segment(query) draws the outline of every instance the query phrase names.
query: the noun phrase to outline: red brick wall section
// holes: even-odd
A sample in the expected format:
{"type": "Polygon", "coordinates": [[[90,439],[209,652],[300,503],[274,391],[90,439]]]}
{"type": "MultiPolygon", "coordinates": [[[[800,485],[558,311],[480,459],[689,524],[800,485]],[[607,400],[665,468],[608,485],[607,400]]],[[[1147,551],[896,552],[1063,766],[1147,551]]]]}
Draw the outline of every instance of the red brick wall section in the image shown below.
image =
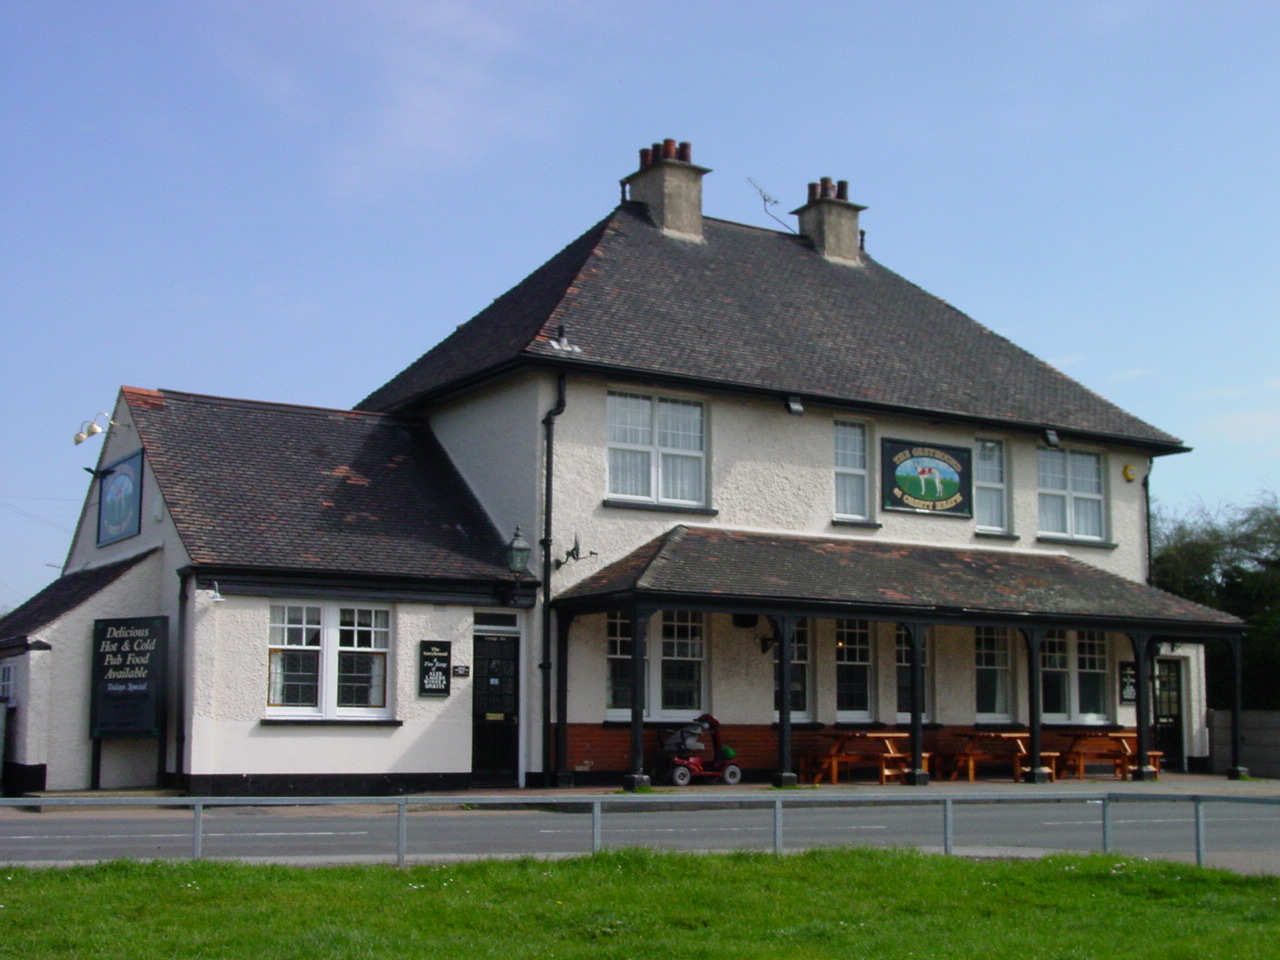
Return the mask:
{"type": "MultiPolygon", "coordinates": [[[[570,724],[567,731],[569,770],[575,772],[627,772],[630,768],[630,729],[624,726],[589,724],[570,724]]],[[[778,742],[777,731],[772,725],[735,725],[721,727],[721,742],[736,749],[738,763],[744,770],[775,771],[777,766],[778,742]]],[[[645,768],[650,769],[662,761],[661,741],[676,725],[669,727],[644,727],[645,768]]],[[[793,733],[793,754],[797,759],[804,754],[824,752],[829,745],[817,731],[802,730],[793,733]]],[[[704,755],[710,759],[709,749],[704,755]]]]}

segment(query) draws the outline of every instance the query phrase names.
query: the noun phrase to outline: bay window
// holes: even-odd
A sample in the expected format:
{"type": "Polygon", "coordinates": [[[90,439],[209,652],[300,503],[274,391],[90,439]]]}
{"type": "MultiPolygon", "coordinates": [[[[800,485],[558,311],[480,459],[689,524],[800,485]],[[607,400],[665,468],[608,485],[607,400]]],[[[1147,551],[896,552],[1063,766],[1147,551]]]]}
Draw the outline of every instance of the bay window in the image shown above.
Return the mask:
{"type": "Polygon", "coordinates": [[[268,643],[268,715],[307,718],[374,718],[388,716],[387,662],[391,646],[390,610],[383,608],[329,604],[271,604],[268,643]]]}
{"type": "Polygon", "coordinates": [[[622,499],[690,506],[705,505],[705,429],[703,404],[697,402],[610,391],[607,398],[608,495],[622,499]]]}

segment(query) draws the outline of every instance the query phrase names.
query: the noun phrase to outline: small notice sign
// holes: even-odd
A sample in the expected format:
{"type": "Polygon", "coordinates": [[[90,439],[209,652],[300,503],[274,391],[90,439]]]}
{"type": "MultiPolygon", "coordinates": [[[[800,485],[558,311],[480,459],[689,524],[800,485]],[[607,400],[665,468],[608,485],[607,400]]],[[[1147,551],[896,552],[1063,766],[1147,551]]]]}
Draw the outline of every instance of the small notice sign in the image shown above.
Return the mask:
{"type": "Polygon", "coordinates": [[[420,641],[419,672],[419,696],[448,696],[450,692],[451,674],[451,641],[420,641]]]}
{"type": "Polygon", "coordinates": [[[94,626],[91,671],[90,736],[97,739],[154,737],[159,735],[168,623],[168,617],[95,620],[94,626]]]}

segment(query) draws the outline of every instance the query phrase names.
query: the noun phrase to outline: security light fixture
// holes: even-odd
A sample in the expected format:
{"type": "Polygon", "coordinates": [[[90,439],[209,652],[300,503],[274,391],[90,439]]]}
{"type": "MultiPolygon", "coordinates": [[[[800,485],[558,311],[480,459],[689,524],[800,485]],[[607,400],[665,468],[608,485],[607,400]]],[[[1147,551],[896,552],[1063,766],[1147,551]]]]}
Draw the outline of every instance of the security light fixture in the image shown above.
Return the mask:
{"type": "Polygon", "coordinates": [[[804,413],[804,407],[800,398],[796,396],[787,396],[786,403],[788,413],[794,416],[802,416],[804,413]]]}
{"type": "Polygon", "coordinates": [[[565,558],[555,560],[555,568],[558,569],[570,562],[575,562],[584,558],[598,555],[596,551],[590,551],[584,555],[581,549],[579,537],[575,533],[574,544],[566,553],[565,558]]]}
{"type": "Polygon", "coordinates": [[[1046,429],[1043,434],[1045,442],[1048,446],[1055,449],[1060,448],[1061,444],[1059,436],[1056,430],[1050,429],[1046,429]]]}

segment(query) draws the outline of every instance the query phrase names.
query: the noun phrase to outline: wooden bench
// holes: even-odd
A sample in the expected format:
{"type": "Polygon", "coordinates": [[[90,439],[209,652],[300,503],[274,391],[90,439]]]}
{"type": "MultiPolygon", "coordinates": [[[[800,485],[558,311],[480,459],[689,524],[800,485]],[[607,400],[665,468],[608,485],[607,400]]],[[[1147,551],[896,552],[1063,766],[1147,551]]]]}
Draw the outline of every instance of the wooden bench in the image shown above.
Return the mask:
{"type": "MultiPolygon", "coordinates": [[[[994,765],[1011,765],[1013,780],[1018,781],[1030,768],[1028,764],[1030,755],[1024,743],[1029,734],[1021,732],[994,732],[979,732],[955,734],[952,739],[959,742],[959,748],[943,754],[944,763],[949,767],[949,778],[956,781],[963,772],[970,783],[975,781],[979,764],[994,765]]],[[[1042,750],[1040,756],[1051,781],[1056,780],[1058,751],[1042,750]]]]}
{"type": "MultiPolygon", "coordinates": [[[[826,753],[812,753],[802,756],[799,761],[799,774],[802,781],[819,784],[826,780],[833,784],[838,783],[842,774],[848,776],[854,769],[868,768],[877,770],[880,784],[884,785],[891,779],[905,780],[912,771],[912,754],[901,752],[896,743],[907,735],[896,733],[871,733],[855,732],[831,736],[834,742],[826,753]]],[[[924,753],[921,760],[927,766],[931,755],[924,753]]]]}
{"type": "MultiPolygon", "coordinates": [[[[1070,742],[1062,756],[1065,769],[1074,771],[1077,779],[1085,779],[1087,766],[1092,763],[1109,765],[1117,779],[1126,779],[1140,764],[1132,741],[1136,742],[1136,733],[1099,733],[1069,734],[1070,742]]],[[[1153,767],[1158,778],[1163,751],[1149,750],[1147,764],[1153,767]]]]}

